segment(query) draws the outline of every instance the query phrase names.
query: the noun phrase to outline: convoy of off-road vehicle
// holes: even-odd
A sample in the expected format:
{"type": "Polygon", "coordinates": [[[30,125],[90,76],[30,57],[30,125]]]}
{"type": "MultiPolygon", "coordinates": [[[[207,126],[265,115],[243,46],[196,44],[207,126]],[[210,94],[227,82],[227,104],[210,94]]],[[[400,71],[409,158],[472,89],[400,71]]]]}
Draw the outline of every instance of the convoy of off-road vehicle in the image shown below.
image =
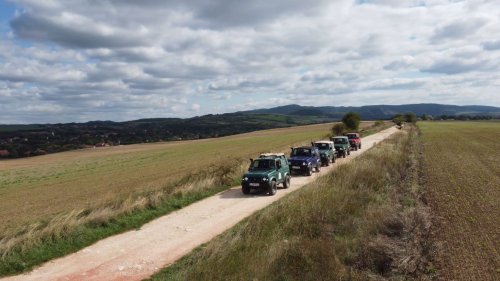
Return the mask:
{"type": "Polygon", "coordinates": [[[323,141],[311,142],[311,146],[292,147],[290,157],[287,159],[284,153],[269,153],[261,154],[258,159],[250,159],[251,164],[248,171],[243,175],[242,182],[242,193],[249,194],[252,189],[263,189],[271,196],[276,194],[278,185],[286,189],[290,187],[291,173],[304,174],[310,177],[313,173],[313,168],[316,172],[320,172],[322,166],[328,166],[332,163],[336,163],[337,156],[345,158],[350,154],[351,149],[356,150],[361,149],[361,138],[359,133],[349,133],[344,136],[333,137],[328,141],[323,141]]]}

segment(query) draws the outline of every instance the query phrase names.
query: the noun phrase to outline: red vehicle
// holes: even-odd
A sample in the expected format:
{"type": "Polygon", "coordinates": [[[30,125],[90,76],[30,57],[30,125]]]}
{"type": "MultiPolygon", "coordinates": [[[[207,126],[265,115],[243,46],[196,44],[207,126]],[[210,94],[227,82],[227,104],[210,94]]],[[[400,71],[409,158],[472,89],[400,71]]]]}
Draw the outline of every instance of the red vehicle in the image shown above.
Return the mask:
{"type": "Polygon", "coordinates": [[[359,149],[361,149],[361,138],[359,133],[348,133],[344,135],[348,137],[351,148],[351,149],[356,151],[359,149]]]}

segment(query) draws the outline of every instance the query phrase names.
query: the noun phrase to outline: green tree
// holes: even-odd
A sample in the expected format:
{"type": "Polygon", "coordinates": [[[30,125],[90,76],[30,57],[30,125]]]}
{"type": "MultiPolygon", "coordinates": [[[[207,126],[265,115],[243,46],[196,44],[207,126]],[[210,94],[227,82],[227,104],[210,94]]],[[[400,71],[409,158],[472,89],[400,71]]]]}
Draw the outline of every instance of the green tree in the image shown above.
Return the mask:
{"type": "Polygon", "coordinates": [[[342,136],[347,127],[346,126],[344,123],[336,123],[332,128],[332,132],[334,136],[342,136]]]}
{"type": "Polygon", "coordinates": [[[361,119],[360,115],[355,112],[348,112],[342,117],[342,121],[346,126],[349,129],[354,130],[358,130],[361,119]]]}
{"type": "Polygon", "coordinates": [[[14,149],[10,152],[10,156],[15,158],[19,157],[18,151],[15,149],[14,149]]]}
{"type": "Polygon", "coordinates": [[[397,114],[396,113],[392,119],[392,122],[399,126],[403,125],[402,124],[405,120],[404,116],[402,115],[404,114],[398,113],[397,114]]]}
{"type": "Polygon", "coordinates": [[[93,141],[91,140],[87,140],[86,143],[88,145],[93,145],[93,141]]]}
{"type": "Polygon", "coordinates": [[[428,120],[428,115],[425,113],[423,113],[422,118],[422,120],[428,120]]]}
{"type": "Polygon", "coordinates": [[[404,117],[405,117],[405,121],[408,123],[413,123],[414,125],[417,121],[417,115],[412,112],[407,112],[404,117]]]}

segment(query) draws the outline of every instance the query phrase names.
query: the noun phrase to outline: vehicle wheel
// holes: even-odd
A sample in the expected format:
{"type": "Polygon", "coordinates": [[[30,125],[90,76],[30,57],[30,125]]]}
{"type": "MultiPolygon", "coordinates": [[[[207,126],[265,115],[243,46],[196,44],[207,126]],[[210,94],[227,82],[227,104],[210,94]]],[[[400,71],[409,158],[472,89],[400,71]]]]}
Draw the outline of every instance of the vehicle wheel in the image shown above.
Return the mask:
{"type": "Polygon", "coordinates": [[[332,163],[335,163],[336,161],[336,156],[334,155],[332,159],[332,163]]]}
{"type": "Polygon", "coordinates": [[[306,174],[307,176],[311,176],[312,174],[312,166],[308,166],[308,172],[306,174]]]}
{"type": "Polygon", "coordinates": [[[350,155],[350,149],[347,150],[347,155],[350,155]]]}
{"type": "Polygon", "coordinates": [[[271,196],[275,195],[277,191],[277,185],[275,180],[273,180],[270,185],[268,190],[268,194],[271,196]]]}
{"type": "Polygon", "coordinates": [[[321,170],[321,165],[319,162],[316,167],[316,172],[320,172],[321,170]]]}
{"type": "Polygon", "coordinates": [[[251,187],[248,187],[242,186],[242,192],[245,194],[249,194],[251,189],[249,188],[251,187]]]}
{"type": "Polygon", "coordinates": [[[356,145],[355,147],[355,151],[357,151],[358,150],[358,146],[356,145]]]}
{"type": "Polygon", "coordinates": [[[326,164],[327,168],[330,164],[330,160],[331,159],[327,158],[326,164]]]}
{"type": "Polygon", "coordinates": [[[343,151],[343,158],[346,158],[347,154],[347,152],[345,151],[343,151]]]}
{"type": "Polygon", "coordinates": [[[286,189],[288,189],[290,186],[290,177],[288,174],[285,178],[285,180],[283,184],[283,188],[286,189]]]}
{"type": "Polygon", "coordinates": [[[359,145],[359,149],[361,149],[361,142],[359,145]]]}

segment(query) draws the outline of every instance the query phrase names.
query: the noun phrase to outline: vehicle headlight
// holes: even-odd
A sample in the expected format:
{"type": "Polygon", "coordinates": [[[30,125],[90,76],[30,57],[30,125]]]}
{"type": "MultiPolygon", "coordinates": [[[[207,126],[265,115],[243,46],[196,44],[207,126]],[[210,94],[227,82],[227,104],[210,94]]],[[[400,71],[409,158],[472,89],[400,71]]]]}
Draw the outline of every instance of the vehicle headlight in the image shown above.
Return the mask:
{"type": "Polygon", "coordinates": [[[264,177],[266,178],[263,178],[263,181],[268,181],[268,178],[264,177]]]}
{"type": "Polygon", "coordinates": [[[305,162],[303,162],[302,165],[304,165],[304,166],[308,164],[305,162]]]}
{"type": "Polygon", "coordinates": [[[338,150],[343,150],[343,148],[341,148],[338,150]]]}
{"type": "Polygon", "coordinates": [[[246,177],[242,179],[245,181],[248,181],[248,177],[246,177]]]}

